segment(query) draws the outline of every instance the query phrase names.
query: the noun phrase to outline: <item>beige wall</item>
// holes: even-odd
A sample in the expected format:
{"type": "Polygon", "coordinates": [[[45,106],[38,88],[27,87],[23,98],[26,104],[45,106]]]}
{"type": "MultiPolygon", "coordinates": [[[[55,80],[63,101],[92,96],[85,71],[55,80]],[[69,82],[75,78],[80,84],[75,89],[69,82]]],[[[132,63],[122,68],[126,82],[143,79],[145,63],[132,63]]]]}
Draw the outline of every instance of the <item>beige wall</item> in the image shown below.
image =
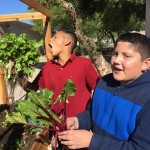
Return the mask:
{"type": "Polygon", "coordinates": [[[26,33],[31,39],[35,39],[35,40],[39,41],[42,37],[39,33],[32,30],[32,25],[17,21],[12,21],[14,22],[0,22],[0,26],[1,26],[5,33],[16,33],[14,34],[18,35],[22,33],[26,33]]]}

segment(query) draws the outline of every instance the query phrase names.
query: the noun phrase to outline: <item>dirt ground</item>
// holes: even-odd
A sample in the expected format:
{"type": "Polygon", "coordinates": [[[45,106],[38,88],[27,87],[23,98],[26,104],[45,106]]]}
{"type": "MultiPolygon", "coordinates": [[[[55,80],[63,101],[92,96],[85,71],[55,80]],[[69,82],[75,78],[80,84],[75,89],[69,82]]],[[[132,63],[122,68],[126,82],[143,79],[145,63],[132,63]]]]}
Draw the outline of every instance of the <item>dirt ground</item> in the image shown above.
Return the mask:
{"type": "Polygon", "coordinates": [[[35,141],[35,135],[30,133],[28,128],[23,126],[23,125],[18,124],[14,124],[7,127],[8,128],[3,128],[2,125],[3,120],[4,122],[5,115],[5,111],[3,110],[7,110],[10,111],[10,107],[6,105],[0,105],[0,150],[30,150],[32,146],[35,141]]]}

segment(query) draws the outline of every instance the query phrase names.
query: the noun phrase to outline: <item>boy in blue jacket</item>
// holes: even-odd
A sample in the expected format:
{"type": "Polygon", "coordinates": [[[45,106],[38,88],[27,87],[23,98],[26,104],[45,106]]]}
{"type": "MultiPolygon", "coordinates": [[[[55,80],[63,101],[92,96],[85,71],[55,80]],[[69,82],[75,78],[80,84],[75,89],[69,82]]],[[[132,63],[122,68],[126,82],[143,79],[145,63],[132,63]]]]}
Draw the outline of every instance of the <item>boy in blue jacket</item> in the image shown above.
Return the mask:
{"type": "Polygon", "coordinates": [[[62,144],[67,145],[71,149],[77,149],[82,148],[89,147],[89,150],[150,150],[150,69],[150,39],[144,35],[137,33],[125,33],[118,38],[111,61],[112,70],[112,74],[109,74],[100,79],[96,87],[91,104],[84,112],[77,115],[76,117],[68,118],[67,123],[67,127],[69,130],[61,132],[59,135],[59,140],[60,138],[62,144]]]}

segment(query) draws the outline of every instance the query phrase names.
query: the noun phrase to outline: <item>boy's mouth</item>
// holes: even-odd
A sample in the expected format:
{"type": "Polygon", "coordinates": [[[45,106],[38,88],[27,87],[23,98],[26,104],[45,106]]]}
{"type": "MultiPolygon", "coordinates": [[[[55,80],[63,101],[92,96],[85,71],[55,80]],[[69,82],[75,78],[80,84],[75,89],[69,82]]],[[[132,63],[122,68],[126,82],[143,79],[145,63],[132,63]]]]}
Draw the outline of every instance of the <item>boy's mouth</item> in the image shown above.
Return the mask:
{"type": "Polygon", "coordinates": [[[123,70],[117,67],[114,67],[114,71],[123,71],[123,70]]]}
{"type": "Polygon", "coordinates": [[[49,44],[49,47],[52,48],[52,46],[53,45],[49,44]]]}

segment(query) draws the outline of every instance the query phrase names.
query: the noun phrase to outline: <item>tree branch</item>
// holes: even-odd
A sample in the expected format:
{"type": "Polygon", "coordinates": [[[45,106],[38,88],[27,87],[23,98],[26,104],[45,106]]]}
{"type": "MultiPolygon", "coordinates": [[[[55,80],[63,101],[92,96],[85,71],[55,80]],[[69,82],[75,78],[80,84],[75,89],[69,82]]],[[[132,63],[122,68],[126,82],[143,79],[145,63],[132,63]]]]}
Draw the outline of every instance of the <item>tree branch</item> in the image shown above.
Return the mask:
{"type": "Polygon", "coordinates": [[[99,71],[100,75],[102,76],[106,74],[111,72],[110,64],[106,61],[104,57],[96,51],[97,47],[97,46],[93,40],[85,35],[84,33],[83,35],[82,28],[82,19],[78,16],[74,7],[71,3],[65,1],[61,1],[63,2],[64,9],[65,8],[69,15],[74,25],[78,39],[81,44],[88,52],[88,53],[92,60],[95,65],[95,66],[99,71]]]}

